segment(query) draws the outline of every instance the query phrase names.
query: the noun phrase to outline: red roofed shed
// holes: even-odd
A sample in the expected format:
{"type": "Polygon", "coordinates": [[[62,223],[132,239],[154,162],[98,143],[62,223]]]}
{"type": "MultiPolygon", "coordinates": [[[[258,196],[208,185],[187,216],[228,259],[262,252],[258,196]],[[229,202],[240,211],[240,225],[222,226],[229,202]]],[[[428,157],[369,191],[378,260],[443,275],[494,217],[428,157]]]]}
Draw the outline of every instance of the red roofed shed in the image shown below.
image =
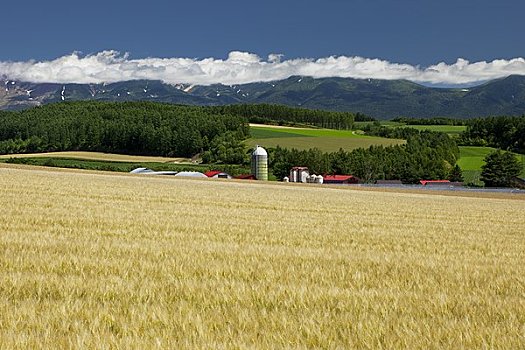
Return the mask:
{"type": "Polygon", "coordinates": [[[420,180],[420,182],[423,186],[432,185],[446,185],[450,184],[450,181],[448,180],[420,180]]]}
{"type": "Polygon", "coordinates": [[[231,179],[232,177],[232,176],[224,172],[216,170],[212,170],[205,173],[206,176],[210,178],[220,178],[231,179]]]}
{"type": "Polygon", "coordinates": [[[325,175],[323,178],[323,183],[328,184],[357,184],[359,179],[351,175],[325,175]]]}
{"type": "Polygon", "coordinates": [[[240,174],[242,175],[234,176],[235,179],[250,180],[256,180],[256,179],[255,175],[251,174],[240,174]]]}

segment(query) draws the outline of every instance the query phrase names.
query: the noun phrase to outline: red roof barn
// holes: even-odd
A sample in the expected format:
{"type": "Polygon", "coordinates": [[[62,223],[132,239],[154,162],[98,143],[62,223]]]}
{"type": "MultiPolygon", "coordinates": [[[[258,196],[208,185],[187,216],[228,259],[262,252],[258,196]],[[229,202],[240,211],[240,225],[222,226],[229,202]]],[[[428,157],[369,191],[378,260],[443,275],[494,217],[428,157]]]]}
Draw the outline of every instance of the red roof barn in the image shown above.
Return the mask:
{"type": "Polygon", "coordinates": [[[216,170],[212,170],[205,173],[206,176],[210,178],[218,178],[231,179],[232,177],[232,176],[224,172],[216,170]]]}
{"type": "Polygon", "coordinates": [[[326,184],[357,184],[359,179],[351,175],[325,175],[323,178],[323,182],[326,184]]]}
{"type": "Polygon", "coordinates": [[[251,174],[240,174],[242,175],[234,176],[234,179],[251,180],[256,180],[256,179],[255,175],[251,174]]]}
{"type": "Polygon", "coordinates": [[[449,185],[450,183],[450,181],[448,180],[420,180],[420,182],[423,186],[434,185],[449,185]]]}

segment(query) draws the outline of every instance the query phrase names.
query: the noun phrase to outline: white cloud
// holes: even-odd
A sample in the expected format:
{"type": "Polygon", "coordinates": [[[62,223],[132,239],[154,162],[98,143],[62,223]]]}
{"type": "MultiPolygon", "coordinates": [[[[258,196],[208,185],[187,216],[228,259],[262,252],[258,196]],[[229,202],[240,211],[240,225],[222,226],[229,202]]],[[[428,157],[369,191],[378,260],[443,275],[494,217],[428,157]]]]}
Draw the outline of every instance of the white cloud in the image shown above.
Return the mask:
{"type": "Polygon", "coordinates": [[[426,68],[406,64],[392,63],[384,60],[359,57],[335,56],[316,59],[297,58],[285,60],[281,54],[270,54],[266,61],[255,54],[236,51],[231,52],[226,60],[211,58],[200,59],[182,58],[157,58],[131,59],[128,54],[121,55],[118,51],[104,51],[96,54],[83,56],[76,52],[50,61],[0,62],[0,75],[15,80],[39,83],[108,83],[120,81],[143,79],[161,80],[167,83],[185,83],[208,85],[217,83],[236,84],[284,79],[292,75],[309,76],[317,78],[328,77],[341,77],[387,79],[406,79],[414,82],[436,84],[471,84],[514,74],[525,75],[525,58],[489,61],[472,62],[459,58],[455,64],[439,63],[426,68]]]}

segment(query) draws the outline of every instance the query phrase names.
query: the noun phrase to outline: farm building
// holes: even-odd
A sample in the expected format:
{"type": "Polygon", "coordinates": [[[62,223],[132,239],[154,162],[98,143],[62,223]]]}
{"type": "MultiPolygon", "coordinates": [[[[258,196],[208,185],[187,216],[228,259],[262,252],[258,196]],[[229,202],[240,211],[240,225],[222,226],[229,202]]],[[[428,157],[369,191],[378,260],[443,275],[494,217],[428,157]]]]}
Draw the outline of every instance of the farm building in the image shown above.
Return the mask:
{"type": "Polygon", "coordinates": [[[205,173],[204,173],[207,177],[212,178],[219,178],[228,179],[232,179],[232,176],[224,172],[216,170],[212,170],[214,171],[209,171],[205,173]]]}
{"type": "Polygon", "coordinates": [[[448,180],[420,180],[420,184],[424,186],[443,186],[454,187],[463,186],[463,183],[461,182],[452,182],[448,180]]]}
{"type": "Polygon", "coordinates": [[[200,172],[190,171],[184,171],[176,174],[175,176],[180,177],[187,177],[202,178],[206,178],[208,177],[204,174],[200,172]]]}
{"type": "Polygon", "coordinates": [[[129,173],[135,174],[154,175],[170,175],[172,176],[177,174],[177,172],[175,171],[155,171],[148,168],[137,168],[133,170],[129,173]]]}
{"type": "Polygon", "coordinates": [[[251,174],[243,174],[235,176],[234,175],[234,179],[249,180],[256,180],[256,179],[255,175],[251,174]]]}
{"type": "Polygon", "coordinates": [[[445,185],[446,186],[450,184],[450,181],[448,180],[419,180],[420,184],[424,186],[441,186],[445,185]]]}
{"type": "Polygon", "coordinates": [[[322,181],[326,184],[357,184],[359,180],[355,177],[351,175],[325,175],[322,181]]]}
{"type": "Polygon", "coordinates": [[[395,186],[402,185],[402,181],[400,180],[377,180],[376,183],[377,185],[388,186],[395,186]]]}
{"type": "Polygon", "coordinates": [[[142,168],[137,168],[131,171],[130,172],[130,173],[135,174],[142,174],[153,173],[154,171],[148,168],[140,167],[142,168]]]}

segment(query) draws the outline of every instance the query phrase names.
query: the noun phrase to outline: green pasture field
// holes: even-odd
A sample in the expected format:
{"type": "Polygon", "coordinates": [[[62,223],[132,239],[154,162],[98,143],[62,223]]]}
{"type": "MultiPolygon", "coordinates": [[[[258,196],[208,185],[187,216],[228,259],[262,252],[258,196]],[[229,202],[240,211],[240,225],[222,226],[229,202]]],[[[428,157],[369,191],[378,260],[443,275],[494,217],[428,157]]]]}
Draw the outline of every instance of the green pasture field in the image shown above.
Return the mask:
{"type": "MultiPolygon", "coordinates": [[[[496,150],[495,148],[487,147],[461,146],[460,147],[460,158],[458,161],[458,165],[464,170],[481,170],[481,166],[485,164],[484,159],[486,156],[496,150]]],[[[523,163],[525,159],[525,155],[519,154],[515,154],[518,159],[523,163]]]]}
{"type": "MultiPolygon", "coordinates": [[[[485,164],[484,159],[487,155],[496,150],[495,148],[487,147],[460,146],[460,157],[457,163],[461,168],[463,172],[464,182],[467,183],[471,183],[480,185],[483,183],[480,181],[481,171],[481,167],[485,164]]],[[[524,165],[525,163],[525,155],[515,154],[524,165]]],[[[525,177],[525,164],[521,175],[525,177]]]]}
{"type": "Polygon", "coordinates": [[[460,147],[460,158],[457,163],[461,168],[463,170],[472,170],[481,171],[481,168],[484,163],[484,158],[489,154],[495,150],[495,148],[487,147],[461,146],[460,147]]]}
{"type": "Polygon", "coordinates": [[[265,147],[274,147],[279,146],[289,148],[303,149],[318,148],[326,152],[333,152],[340,149],[351,150],[358,148],[367,148],[373,145],[381,145],[388,146],[406,143],[404,140],[380,138],[363,135],[357,131],[347,130],[315,129],[306,129],[287,127],[251,126],[251,138],[246,141],[247,145],[252,147],[258,145],[265,147]]]}

